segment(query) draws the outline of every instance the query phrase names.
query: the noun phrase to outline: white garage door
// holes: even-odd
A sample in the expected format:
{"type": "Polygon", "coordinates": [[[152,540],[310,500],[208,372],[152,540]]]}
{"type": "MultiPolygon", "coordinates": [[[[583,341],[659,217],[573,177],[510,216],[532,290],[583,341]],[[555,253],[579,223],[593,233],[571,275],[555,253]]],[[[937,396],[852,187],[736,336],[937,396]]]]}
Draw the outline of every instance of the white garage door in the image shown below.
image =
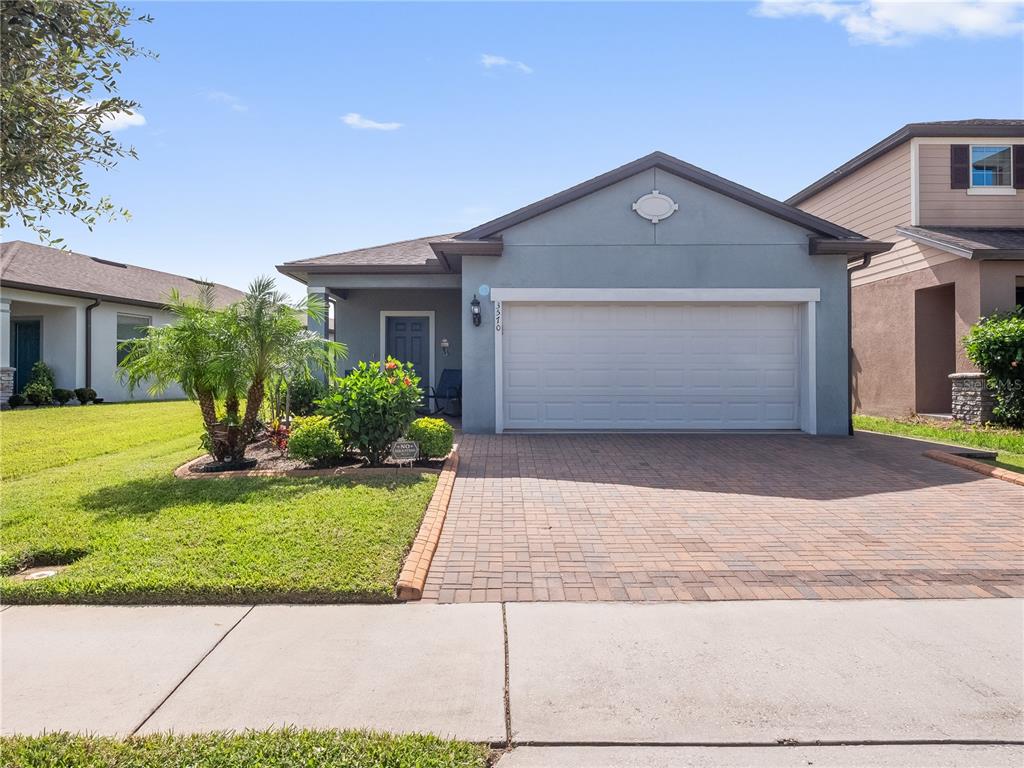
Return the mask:
{"type": "Polygon", "coordinates": [[[505,429],[609,430],[622,429],[792,429],[800,427],[800,312],[797,305],[713,304],[505,303],[502,336],[502,410],[505,429]]]}

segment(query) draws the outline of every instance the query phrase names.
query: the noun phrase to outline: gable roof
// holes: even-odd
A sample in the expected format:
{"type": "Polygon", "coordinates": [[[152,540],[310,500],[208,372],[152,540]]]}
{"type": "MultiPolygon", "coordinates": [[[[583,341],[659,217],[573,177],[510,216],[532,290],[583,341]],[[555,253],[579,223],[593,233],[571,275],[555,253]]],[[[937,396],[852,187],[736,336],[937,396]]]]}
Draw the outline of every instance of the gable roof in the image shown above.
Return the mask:
{"type": "Polygon", "coordinates": [[[863,236],[719,176],[660,151],[656,151],[617,168],[457,235],[455,240],[480,240],[494,237],[504,230],[647,170],[657,168],[673,174],[693,183],[828,238],[864,240],[863,236]]]}
{"type": "Polygon", "coordinates": [[[196,298],[205,284],[213,285],[217,307],[224,306],[244,298],[243,292],[224,285],[197,280],[188,277],[101,259],[78,253],[21,241],[11,241],[0,244],[0,281],[5,287],[17,288],[152,307],[164,307],[173,288],[186,298],[196,298]]]}
{"type": "Polygon", "coordinates": [[[1024,135],[1024,120],[1012,119],[975,119],[911,123],[904,126],[787,199],[788,204],[797,205],[842,179],[883,154],[913,138],[922,137],[960,137],[966,135],[982,138],[1018,137],[1024,135]]]}
{"type": "Polygon", "coordinates": [[[453,233],[400,241],[321,256],[286,262],[280,267],[302,271],[321,271],[327,268],[333,268],[329,271],[345,271],[373,269],[374,273],[391,270],[406,271],[413,269],[420,272],[443,272],[447,271],[432,248],[430,243],[441,243],[453,240],[453,233]]]}

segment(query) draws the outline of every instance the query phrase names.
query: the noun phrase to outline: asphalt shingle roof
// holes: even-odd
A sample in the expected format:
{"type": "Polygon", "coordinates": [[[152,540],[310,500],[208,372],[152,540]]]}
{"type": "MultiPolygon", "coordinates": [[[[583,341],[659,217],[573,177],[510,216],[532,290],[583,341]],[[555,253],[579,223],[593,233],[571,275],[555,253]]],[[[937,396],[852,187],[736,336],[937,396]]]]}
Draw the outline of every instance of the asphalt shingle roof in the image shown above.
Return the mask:
{"type": "Polygon", "coordinates": [[[922,240],[967,256],[971,258],[984,258],[988,256],[997,256],[1008,251],[1024,254],[1024,228],[988,228],[931,226],[926,227],[914,226],[898,227],[899,232],[915,240],[922,240]]]}
{"type": "Polygon", "coordinates": [[[305,266],[374,267],[437,267],[440,272],[443,268],[430,246],[430,242],[440,242],[453,240],[453,233],[400,241],[289,262],[282,266],[297,268],[305,266]]]}
{"type": "MultiPolygon", "coordinates": [[[[156,306],[164,306],[173,288],[186,298],[197,297],[205,282],[183,276],[131,265],[121,264],[78,253],[21,241],[11,241],[0,244],[0,282],[15,287],[73,295],[81,295],[128,303],[156,306]]],[[[224,306],[239,300],[244,296],[243,292],[221,284],[213,283],[216,306],[224,306]]]]}

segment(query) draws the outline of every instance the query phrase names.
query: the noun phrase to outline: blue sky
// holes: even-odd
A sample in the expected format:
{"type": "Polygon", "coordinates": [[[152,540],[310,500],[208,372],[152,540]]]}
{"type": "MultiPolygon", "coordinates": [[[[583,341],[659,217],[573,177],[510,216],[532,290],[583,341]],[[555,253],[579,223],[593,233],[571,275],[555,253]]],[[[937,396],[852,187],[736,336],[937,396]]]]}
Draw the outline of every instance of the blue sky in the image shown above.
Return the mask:
{"type": "MultiPolygon", "coordinates": [[[[124,160],[115,172],[90,174],[94,189],[132,210],[131,222],[99,223],[93,233],[74,221],[52,221],[54,232],[76,251],[242,286],[278,263],[371,244],[465,229],[659,148],[771,196],[783,199],[908,121],[1024,116],[1024,47],[1018,2],[972,14],[970,7],[894,6],[871,0],[854,6],[796,2],[762,8],[750,3],[548,4],[134,3],[155,20],[134,30],[137,41],[159,53],[158,61],[129,61],[121,81],[123,95],[141,102],[140,114],[116,134],[139,151],[139,161],[124,160]]],[[[32,234],[14,226],[4,238],[36,240],[32,234]]],[[[280,282],[295,295],[302,287],[281,275],[280,282]]]]}

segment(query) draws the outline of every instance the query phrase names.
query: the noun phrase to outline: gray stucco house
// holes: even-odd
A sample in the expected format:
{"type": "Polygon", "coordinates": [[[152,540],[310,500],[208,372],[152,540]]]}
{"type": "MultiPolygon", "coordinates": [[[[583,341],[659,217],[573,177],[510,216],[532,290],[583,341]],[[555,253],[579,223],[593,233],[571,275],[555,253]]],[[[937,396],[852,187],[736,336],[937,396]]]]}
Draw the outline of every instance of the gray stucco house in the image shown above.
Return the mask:
{"type": "Polygon", "coordinates": [[[387,353],[413,362],[424,380],[436,385],[443,368],[463,370],[462,425],[467,432],[669,430],[797,430],[813,434],[847,434],[849,426],[848,321],[849,272],[889,247],[662,153],[657,152],[467,231],[288,262],[277,267],[331,303],[330,321],[319,330],[350,345],[348,368],[357,360],[378,360],[387,353]]]}

